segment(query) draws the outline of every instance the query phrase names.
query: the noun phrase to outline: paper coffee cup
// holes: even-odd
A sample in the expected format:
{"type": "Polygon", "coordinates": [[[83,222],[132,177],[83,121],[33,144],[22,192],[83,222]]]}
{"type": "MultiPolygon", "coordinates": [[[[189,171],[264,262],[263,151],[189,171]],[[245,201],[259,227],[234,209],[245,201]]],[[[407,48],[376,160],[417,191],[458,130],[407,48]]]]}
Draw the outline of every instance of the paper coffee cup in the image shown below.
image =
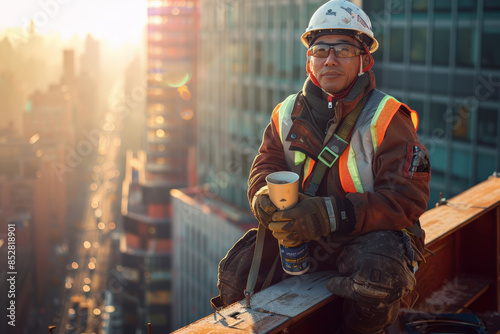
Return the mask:
{"type": "Polygon", "coordinates": [[[266,179],[269,191],[269,196],[273,204],[280,210],[285,210],[291,208],[297,204],[298,200],[299,175],[293,172],[287,171],[281,171],[279,172],[275,172],[267,176],[266,179]]]}

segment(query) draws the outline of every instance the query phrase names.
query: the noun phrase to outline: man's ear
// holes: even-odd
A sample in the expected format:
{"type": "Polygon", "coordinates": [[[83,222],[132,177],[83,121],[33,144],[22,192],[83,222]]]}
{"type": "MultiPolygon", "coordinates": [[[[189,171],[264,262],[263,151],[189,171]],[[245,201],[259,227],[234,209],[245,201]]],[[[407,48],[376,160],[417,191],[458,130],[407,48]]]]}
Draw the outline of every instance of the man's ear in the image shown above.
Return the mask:
{"type": "Polygon", "coordinates": [[[363,63],[363,68],[364,68],[370,64],[371,60],[370,54],[365,53],[365,55],[364,53],[362,57],[363,63]]]}
{"type": "Polygon", "coordinates": [[[374,64],[374,60],[372,56],[366,46],[365,47],[365,54],[362,55],[362,63],[363,61],[362,73],[367,72],[371,69],[374,64]]]}

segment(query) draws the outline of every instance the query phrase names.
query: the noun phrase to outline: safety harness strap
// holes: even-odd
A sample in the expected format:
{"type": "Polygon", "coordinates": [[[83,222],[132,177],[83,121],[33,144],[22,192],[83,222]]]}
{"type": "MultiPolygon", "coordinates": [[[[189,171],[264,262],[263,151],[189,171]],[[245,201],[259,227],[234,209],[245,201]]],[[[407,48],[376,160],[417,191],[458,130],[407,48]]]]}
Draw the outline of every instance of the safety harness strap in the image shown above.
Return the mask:
{"type": "Polygon", "coordinates": [[[344,119],[334,134],[329,140],[318,156],[318,160],[314,168],[312,178],[307,190],[304,193],[310,196],[315,196],[321,182],[327,170],[332,167],[348,146],[349,144],[349,138],[352,130],[366,102],[368,95],[366,95],[360,102],[344,119]]]}

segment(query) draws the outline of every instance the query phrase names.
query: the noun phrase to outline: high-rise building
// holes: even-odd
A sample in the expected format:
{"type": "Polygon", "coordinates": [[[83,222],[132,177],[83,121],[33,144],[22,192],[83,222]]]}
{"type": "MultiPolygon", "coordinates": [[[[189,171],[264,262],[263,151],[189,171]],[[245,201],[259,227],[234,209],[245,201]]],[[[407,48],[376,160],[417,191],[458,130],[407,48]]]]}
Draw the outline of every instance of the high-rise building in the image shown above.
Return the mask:
{"type": "Polygon", "coordinates": [[[188,168],[188,152],[195,141],[193,127],[195,116],[195,105],[193,96],[195,92],[196,64],[198,25],[197,0],[178,0],[158,1],[150,0],[148,4],[147,61],[147,97],[145,149],[148,158],[147,167],[148,180],[164,182],[173,188],[186,185],[189,181],[188,168]]]}
{"type": "MultiPolygon", "coordinates": [[[[14,314],[13,318],[8,318],[0,323],[0,332],[5,333],[24,332],[28,327],[27,322],[20,319],[28,319],[31,307],[38,306],[41,299],[40,289],[46,282],[47,276],[42,267],[37,266],[39,261],[45,261],[43,259],[36,257],[35,246],[36,231],[33,217],[36,215],[34,190],[37,184],[40,180],[36,178],[40,160],[35,156],[35,148],[26,140],[18,137],[2,136],[0,146],[0,256],[0,264],[3,269],[0,272],[0,292],[4,297],[0,300],[0,305],[5,311],[14,302],[14,309],[12,313],[9,309],[4,315],[14,314]]],[[[45,253],[47,259],[49,253],[45,253]]]]}
{"type": "Polygon", "coordinates": [[[399,1],[370,0],[363,2],[364,9],[371,18],[375,35],[381,45],[379,50],[374,54],[375,62],[374,70],[379,88],[395,96],[418,112],[420,120],[418,135],[427,148],[430,156],[432,171],[430,207],[435,205],[441,192],[447,197],[453,196],[484,180],[495,171],[500,169],[500,69],[500,60],[495,56],[500,38],[500,2],[492,0],[472,1],[465,0],[399,1]]]}
{"type": "Polygon", "coordinates": [[[173,298],[175,302],[173,310],[173,321],[175,329],[184,326],[213,312],[210,304],[210,299],[218,295],[217,285],[218,275],[218,263],[235,242],[249,229],[257,227],[255,219],[249,211],[235,205],[199,187],[192,187],[188,189],[172,190],[174,251],[173,268],[173,298]]]}
{"type": "Polygon", "coordinates": [[[98,123],[99,117],[102,117],[102,111],[104,107],[103,95],[100,91],[103,89],[100,57],[101,53],[100,42],[89,34],[85,37],[84,50],[80,57],[80,69],[78,81],[79,85],[79,92],[82,106],[77,115],[77,121],[80,127],[86,129],[87,131],[98,128],[98,123]]]}
{"type": "Polygon", "coordinates": [[[174,305],[171,297],[172,281],[172,260],[173,252],[170,189],[185,187],[195,182],[195,175],[193,171],[194,157],[194,125],[196,107],[194,98],[195,88],[198,23],[198,0],[148,0],[146,105],[144,138],[141,151],[127,154],[126,171],[128,177],[124,180],[122,209],[124,230],[121,247],[123,273],[128,283],[123,294],[124,325],[123,333],[135,333],[145,330],[145,324],[150,323],[155,331],[166,332],[173,329],[172,314],[174,305]]]}

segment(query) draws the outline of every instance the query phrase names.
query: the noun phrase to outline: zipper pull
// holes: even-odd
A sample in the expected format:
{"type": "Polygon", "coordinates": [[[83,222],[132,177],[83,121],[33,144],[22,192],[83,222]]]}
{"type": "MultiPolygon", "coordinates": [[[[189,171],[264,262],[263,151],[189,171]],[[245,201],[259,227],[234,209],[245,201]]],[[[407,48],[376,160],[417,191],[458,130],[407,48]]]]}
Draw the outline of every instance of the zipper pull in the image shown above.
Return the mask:
{"type": "Polygon", "coordinates": [[[330,95],[328,95],[328,108],[331,109],[333,108],[333,97],[330,95]]]}

